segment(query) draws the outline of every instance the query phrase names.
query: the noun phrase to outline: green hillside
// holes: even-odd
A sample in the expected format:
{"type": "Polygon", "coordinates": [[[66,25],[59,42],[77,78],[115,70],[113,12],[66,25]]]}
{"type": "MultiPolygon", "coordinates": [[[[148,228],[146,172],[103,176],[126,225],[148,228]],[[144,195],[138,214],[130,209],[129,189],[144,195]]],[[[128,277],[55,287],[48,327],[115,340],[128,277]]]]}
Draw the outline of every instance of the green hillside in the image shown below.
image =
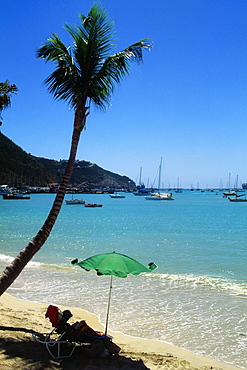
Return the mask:
{"type": "MultiPolygon", "coordinates": [[[[10,186],[46,186],[50,183],[59,183],[66,166],[66,161],[59,161],[43,158],[36,157],[29,154],[0,132],[0,184],[7,184],[10,186]]],[[[106,187],[123,188],[134,187],[134,182],[127,177],[119,175],[105,170],[94,164],[83,160],[81,161],[76,161],[70,182],[71,186],[81,186],[90,188],[95,187],[101,188],[106,187]]]]}

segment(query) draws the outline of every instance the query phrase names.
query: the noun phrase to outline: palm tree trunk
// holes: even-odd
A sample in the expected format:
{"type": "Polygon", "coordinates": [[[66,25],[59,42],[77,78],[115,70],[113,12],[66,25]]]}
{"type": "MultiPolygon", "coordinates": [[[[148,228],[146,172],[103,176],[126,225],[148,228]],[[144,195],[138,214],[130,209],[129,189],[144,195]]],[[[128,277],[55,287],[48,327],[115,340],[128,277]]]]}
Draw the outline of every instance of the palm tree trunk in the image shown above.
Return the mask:
{"type": "Polygon", "coordinates": [[[82,109],[77,109],[75,113],[74,126],[69,159],[60,185],[51,209],[49,214],[43,225],[36,235],[19,254],[5,269],[0,276],[0,296],[4,293],[19,275],[27,264],[40,249],[46,241],[50,234],[58,216],[65,196],[67,187],[73,170],[75,160],[81,132],[85,125],[86,118],[88,114],[86,114],[86,108],[82,109]]]}

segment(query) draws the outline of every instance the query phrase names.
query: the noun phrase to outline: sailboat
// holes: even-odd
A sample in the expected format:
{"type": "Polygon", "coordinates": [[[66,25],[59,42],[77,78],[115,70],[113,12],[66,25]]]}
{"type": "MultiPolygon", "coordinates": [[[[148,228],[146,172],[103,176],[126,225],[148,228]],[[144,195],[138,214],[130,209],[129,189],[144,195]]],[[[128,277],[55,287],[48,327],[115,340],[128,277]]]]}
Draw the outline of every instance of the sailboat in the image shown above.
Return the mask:
{"type": "Polygon", "coordinates": [[[231,187],[231,173],[229,173],[229,177],[228,186],[229,186],[228,191],[224,192],[223,193],[224,196],[226,197],[230,196],[234,196],[238,193],[237,192],[236,190],[232,190],[231,187]]]}
{"type": "MultiPolygon", "coordinates": [[[[239,190],[240,191],[238,188],[238,176],[237,174],[236,182],[234,188],[234,190],[229,189],[229,191],[227,192],[223,192],[223,195],[227,197],[232,196],[234,197],[228,200],[236,202],[238,201],[241,202],[245,201],[245,199],[241,199],[237,198],[240,197],[244,195],[245,194],[239,195],[238,194],[239,190]]],[[[229,183],[230,185],[230,181],[229,179],[229,183]]]]}
{"type": "Polygon", "coordinates": [[[238,175],[237,177],[235,187],[236,191],[235,189],[235,194],[230,194],[235,196],[231,197],[228,196],[229,201],[234,202],[247,202],[246,196],[244,192],[244,194],[238,194],[239,189],[238,188],[238,175]],[[245,196],[245,198],[242,198],[240,197],[245,196]]]}
{"type": "Polygon", "coordinates": [[[177,193],[182,193],[182,190],[179,186],[179,178],[178,176],[177,183],[177,189],[174,191],[177,193]]]}
{"type": "Polygon", "coordinates": [[[144,196],[148,194],[150,194],[150,190],[145,188],[144,183],[143,185],[141,181],[142,171],[142,166],[140,169],[139,182],[139,186],[138,186],[136,191],[133,191],[133,194],[137,196],[144,196]]]}
{"type": "Polygon", "coordinates": [[[73,195],[74,195],[72,192],[72,198],[68,200],[67,198],[65,201],[67,205],[80,204],[85,204],[85,200],[79,199],[74,199],[73,195]]]}
{"type": "Polygon", "coordinates": [[[172,193],[170,193],[160,192],[160,184],[161,178],[162,160],[162,156],[161,159],[159,167],[159,171],[158,186],[158,192],[153,193],[148,196],[145,197],[146,200],[174,200],[174,198],[172,198],[172,193]]]}

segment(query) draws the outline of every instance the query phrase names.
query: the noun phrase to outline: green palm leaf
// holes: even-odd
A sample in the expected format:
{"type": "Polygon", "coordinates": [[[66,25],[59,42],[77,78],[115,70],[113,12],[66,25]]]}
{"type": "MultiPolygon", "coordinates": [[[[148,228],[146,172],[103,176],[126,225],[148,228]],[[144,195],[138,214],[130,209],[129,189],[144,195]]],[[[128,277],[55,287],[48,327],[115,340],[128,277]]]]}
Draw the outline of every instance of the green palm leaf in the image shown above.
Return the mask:
{"type": "Polygon", "coordinates": [[[142,61],[142,50],[151,48],[150,38],[146,38],[128,47],[120,52],[110,55],[111,50],[115,47],[114,39],[115,31],[114,23],[110,19],[104,9],[95,4],[91,9],[88,16],[79,15],[80,20],[80,24],[73,27],[66,24],[65,28],[69,33],[73,39],[73,43],[70,47],[66,47],[57,35],[53,34],[44,45],[37,49],[37,56],[55,63],[55,69],[52,73],[45,81],[49,90],[57,100],[66,100],[75,109],[78,105],[83,106],[91,101],[98,107],[104,108],[109,102],[116,83],[120,83],[123,77],[129,74],[130,70],[130,65],[132,62],[139,63],[142,61]]]}
{"type": "Polygon", "coordinates": [[[0,112],[11,105],[11,94],[16,94],[18,91],[18,89],[16,85],[12,84],[10,85],[8,80],[4,81],[6,82],[0,83],[0,112]]]}

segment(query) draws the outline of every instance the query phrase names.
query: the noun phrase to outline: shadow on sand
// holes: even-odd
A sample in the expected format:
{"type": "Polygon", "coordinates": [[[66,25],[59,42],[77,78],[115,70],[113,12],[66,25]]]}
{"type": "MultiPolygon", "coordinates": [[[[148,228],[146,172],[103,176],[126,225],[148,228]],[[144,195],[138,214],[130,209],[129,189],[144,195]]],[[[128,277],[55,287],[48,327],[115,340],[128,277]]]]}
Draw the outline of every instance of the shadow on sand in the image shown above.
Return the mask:
{"type": "Polygon", "coordinates": [[[72,356],[68,359],[56,360],[52,359],[44,345],[35,341],[31,336],[31,334],[35,331],[24,328],[17,328],[5,326],[0,326],[0,339],[1,353],[5,358],[6,368],[13,368],[39,370],[47,369],[51,370],[55,369],[72,370],[80,369],[95,370],[99,369],[106,370],[115,370],[119,369],[124,370],[146,370],[148,369],[140,359],[136,360],[126,357],[121,354],[117,356],[97,357],[92,359],[87,357],[81,348],[77,348],[72,356]],[[23,336],[21,332],[26,333],[30,333],[30,339],[23,336]],[[11,337],[11,332],[15,332],[15,336],[11,337]],[[1,335],[1,331],[3,331],[5,335],[1,335]],[[6,336],[7,332],[9,332],[9,336],[6,336]]]}

